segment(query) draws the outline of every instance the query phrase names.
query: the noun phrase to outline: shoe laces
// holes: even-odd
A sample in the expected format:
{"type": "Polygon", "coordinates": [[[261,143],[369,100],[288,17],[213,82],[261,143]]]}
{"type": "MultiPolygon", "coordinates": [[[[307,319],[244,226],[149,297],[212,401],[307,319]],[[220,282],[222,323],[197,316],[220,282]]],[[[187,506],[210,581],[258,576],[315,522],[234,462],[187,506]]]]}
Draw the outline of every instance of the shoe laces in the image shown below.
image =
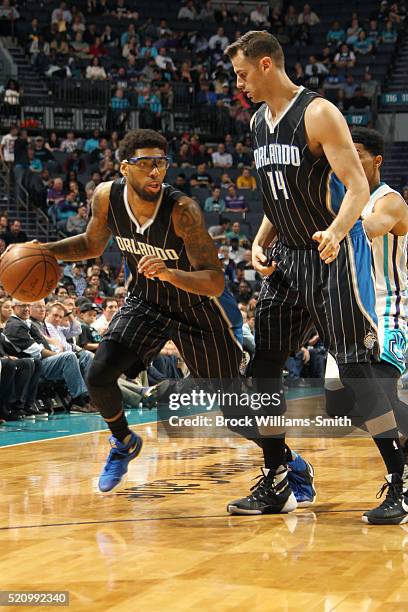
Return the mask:
{"type": "Polygon", "coordinates": [[[386,496],[382,503],[380,504],[379,508],[385,508],[393,506],[397,504],[402,494],[402,482],[391,482],[385,481],[385,482],[377,493],[375,498],[380,499],[387,490],[386,496]]]}
{"type": "Polygon", "coordinates": [[[250,497],[255,498],[255,499],[262,495],[266,493],[275,492],[276,486],[273,479],[267,481],[268,474],[265,474],[264,470],[265,469],[261,468],[261,474],[260,474],[252,479],[257,481],[250,489],[251,493],[250,497]]]}

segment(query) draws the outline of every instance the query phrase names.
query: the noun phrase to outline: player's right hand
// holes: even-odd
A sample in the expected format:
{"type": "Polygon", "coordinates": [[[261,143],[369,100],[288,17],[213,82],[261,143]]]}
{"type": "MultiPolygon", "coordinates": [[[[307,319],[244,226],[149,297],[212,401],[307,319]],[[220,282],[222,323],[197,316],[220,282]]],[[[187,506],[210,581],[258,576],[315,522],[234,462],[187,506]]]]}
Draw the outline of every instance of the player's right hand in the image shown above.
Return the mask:
{"type": "Polygon", "coordinates": [[[252,249],[252,264],[254,268],[257,272],[263,276],[270,276],[276,270],[277,264],[273,261],[268,267],[267,262],[267,258],[263,251],[262,247],[254,245],[252,249]]]}

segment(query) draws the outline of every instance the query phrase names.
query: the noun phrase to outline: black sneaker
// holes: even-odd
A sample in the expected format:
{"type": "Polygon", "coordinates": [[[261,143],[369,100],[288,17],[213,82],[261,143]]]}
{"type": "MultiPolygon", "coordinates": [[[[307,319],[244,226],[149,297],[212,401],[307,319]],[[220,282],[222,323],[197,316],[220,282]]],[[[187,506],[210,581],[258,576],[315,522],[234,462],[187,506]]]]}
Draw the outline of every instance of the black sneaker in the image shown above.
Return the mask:
{"type": "Polygon", "coordinates": [[[399,525],[408,522],[408,499],[405,497],[403,489],[403,480],[399,474],[393,473],[385,476],[386,481],[378,492],[376,497],[380,498],[387,489],[387,493],[385,499],[378,507],[364,513],[362,517],[363,522],[380,525],[387,524],[399,525]]]}
{"type": "Polygon", "coordinates": [[[296,509],[297,505],[296,499],[289,485],[287,477],[288,471],[287,466],[281,466],[275,471],[263,469],[258,481],[251,489],[251,495],[234,501],[228,504],[227,509],[230,514],[240,514],[249,515],[268,514],[287,513],[296,509]]]}
{"type": "Polygon", "coordinates": [[[48,419],[48,413],[44,411],[39,409],[35,404],[27,406],[23,407],[25,412],[31,411],[29,412],[34,415],[35,418],[39,418],[48,419]]]}

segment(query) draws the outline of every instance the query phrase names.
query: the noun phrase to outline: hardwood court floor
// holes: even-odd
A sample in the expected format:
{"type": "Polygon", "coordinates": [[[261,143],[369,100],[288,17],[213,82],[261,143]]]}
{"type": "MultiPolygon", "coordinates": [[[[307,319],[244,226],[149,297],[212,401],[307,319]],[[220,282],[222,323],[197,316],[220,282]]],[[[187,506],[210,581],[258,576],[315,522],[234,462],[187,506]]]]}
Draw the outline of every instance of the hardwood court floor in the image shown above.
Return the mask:
{"type": "Polygon", "coordinates": [[[314,506],[285,516],[243,517],[226,515],[226,502],[247,493],[251,477],[257,476],[260,457],[256,447],[237,439],[188,439],[156,440],[152,424],[138,428],[145,436],[145,447],[140,458],[132,463],[125,492],[104,497],[94,488],[107,451],[107,432],[101,432],[1,449],[0,577],[1,589],[70,591],[70,610],[133,612],[139,610],[246,610],[350,612],[408,611],[408,526],[369,527],[361,522],[361,513],[376,503],[375,496],[384,473],[370,439],[362,438],[293,440],[293,445],[312,462],[317,472],[318,500],[314,506]]]}

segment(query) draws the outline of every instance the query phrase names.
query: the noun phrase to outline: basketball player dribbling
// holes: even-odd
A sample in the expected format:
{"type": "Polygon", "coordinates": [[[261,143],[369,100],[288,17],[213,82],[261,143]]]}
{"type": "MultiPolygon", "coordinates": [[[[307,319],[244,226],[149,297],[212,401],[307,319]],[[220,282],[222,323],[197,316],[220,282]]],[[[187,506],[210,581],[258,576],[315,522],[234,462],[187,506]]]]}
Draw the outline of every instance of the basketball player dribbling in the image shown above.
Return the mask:
{"type": "MultiPolygon", "coordinates": [[[[336,107],[315,93],[293,83],[286,75],[282,48],[276,38],[266,32],[254,31],[244,35],[227,48],[237,79],[237,87],[245,92],[253,102],[264,102],[254,115],[251,124],[255,163],[261,182],[264,200],[264,218],[253,244],[253,265],[265,277],[256,310],[256,351],[253,366],[253,375],[259,387],[271,385],[271,377],[280,393],[282,369],[289,353],[296,350],[311,326],[315,326],[323,343],[337,361],[343,385],[353,393],[358,407],[386,465],[386,499],[379,507],[365,513],[364,520],[371,522],[402,523],[408,520],[408,506],[403,487],[404,458],[391,405],[374,375],[369,361],[376,336],[375,294],[371,276],[371,250],[359,217],[370,198],[368,183],[345,120],[336,107]],[[272,258],[268,261],[263,251],[276,237],[272,258]]],[[[258,484],[249,495],[230,503],[227,510],[234,514],[254,514],[288,512],[296,508],[296,500],[288,485],[287,450],[285,446],[285,430],[270,429],[261,431],[265,468],[258,484]]]]}
{"type": "Polygon", "coordinates": [[[238,377],[242,350],[232,331],[230,323],[216,297],[224,292],[224,277],[213,241],[206,230],[200,208],[194,200],[163,182],[169,163],[166,139],[155,131],[139,129],[129,132],[121,143],[120,152],[122,179],[102,183],[96,189],[92,204],[92,216],[84,234],[43,245],[60,260],[73,261],[94,258],[102,254],[112,234],[126,259],[132,278],[126,303],[113,318],[98,348],[88,375],[87,383],[92,402],[100,411],[112,433],[110,440],[112,448],[99,479],[99,487],[102,492],[113,491],[121,485],[127,472],[129,462],[139,454],[143,439],[128,428],[117,379],[123,372],[135,376],[148,366],[168,340],[173,340],[194,378],[229,379],[238,377]]]}
{"type": "MultiPolygon", "coordinates": [[[[110,441],[112,447],[99,480],[99,489],[103,492],[113,492],[123,484],[129,462],[139,454],[143,440],[129,428],[124,412],[117,379],[123,372],[135,376],[151,362],[169,339],[175,342],[194,379],[212,379],[212,384],[223,388],[239,377],[242,349],[233,332],[234,307],[240,317],[237,305],[232,302],[225,307],[224,276],[213,241],[206,230],[201,209],[191,198],[163,182],[169,164],[166,139],[156,131],[139,129],[129,132],[121,143],[120,152],[122,179],[103,183],[96,189],[92,204],[92,216],[85,233],[56,242],[42,245],[60,259],[74,261],[96,257],[102,254],[112,234],[124,256],[132,276],[129,295],[124,305],[113,318],[97,350],[87,380],[88,387],[93,403],[100,411],[112,433],[110,441]]],[[[292,454],[290,482],[301,507],[311,504],[311,478],[300,455],[292,454]]]]}

